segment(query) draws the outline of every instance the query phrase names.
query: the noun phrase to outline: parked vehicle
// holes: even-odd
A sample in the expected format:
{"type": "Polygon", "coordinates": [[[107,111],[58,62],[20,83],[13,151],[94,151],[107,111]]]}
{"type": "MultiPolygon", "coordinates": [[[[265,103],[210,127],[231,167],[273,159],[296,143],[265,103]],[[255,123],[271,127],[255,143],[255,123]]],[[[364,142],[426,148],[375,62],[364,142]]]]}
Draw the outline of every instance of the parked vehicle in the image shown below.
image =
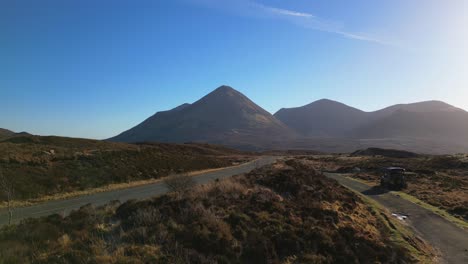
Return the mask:
{"type": "Polygon", "coordinates": [[[405,170],[404,168],[396,167],[389,167],[385,169],[385,172],[381,178],[380,185],[380,186],[391,190],[400,190],[406,188],[407,186],[405,170]]]}

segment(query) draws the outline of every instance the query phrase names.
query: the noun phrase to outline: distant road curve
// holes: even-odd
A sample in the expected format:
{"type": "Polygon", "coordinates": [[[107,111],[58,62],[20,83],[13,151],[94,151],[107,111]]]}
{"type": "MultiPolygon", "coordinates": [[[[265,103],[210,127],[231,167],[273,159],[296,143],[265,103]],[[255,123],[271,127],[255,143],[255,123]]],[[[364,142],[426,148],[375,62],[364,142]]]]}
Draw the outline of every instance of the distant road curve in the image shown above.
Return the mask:
{"type": "MultiPolygon", "coordinates": [[[[67,215],[73,210],[75,210],[87,204],[91,204],[96,206],[100,206],[112,201],[118,200],[124,202],[133,199],[143,199],[164,194],[168,191],[163,182],[158,182],[151,184],[143,185],[129,188],[98,193],[61,200],[50,201],[27,207],[15,208],[13,214],[12,223],[17,223],[21,220],[27,218],[36,218],[51,215],[57,213],[67,215]]],[[[274,163],[280,157],[272,157],[261,157],[260,159],[237,166],[193,176],[197,184],[204,184],[215,180],[249,172],[257,166],[262,166],[274,163]]],[[[6,209],[0,209],[0,227],[8,223],[8,214],[6,209]]]]}
{"type": "Polygon", "coordinates": [[[393,213],[401,213],[408,216],[406,221],[419,235],[433,246],[441,251],[442,255],[441,263],[458,264],[464,264],[468,263],[468,231],[462,229],[438,215],[416,204],[406,200],[398,196],[388,192],[384,193],[376,193],[370,192],[371,186],[346,177],[344,174],[330,173],[325,173],[326,176],[334,179],[344,186],[355,191],[362,193],[378,202],[393,213]]]}

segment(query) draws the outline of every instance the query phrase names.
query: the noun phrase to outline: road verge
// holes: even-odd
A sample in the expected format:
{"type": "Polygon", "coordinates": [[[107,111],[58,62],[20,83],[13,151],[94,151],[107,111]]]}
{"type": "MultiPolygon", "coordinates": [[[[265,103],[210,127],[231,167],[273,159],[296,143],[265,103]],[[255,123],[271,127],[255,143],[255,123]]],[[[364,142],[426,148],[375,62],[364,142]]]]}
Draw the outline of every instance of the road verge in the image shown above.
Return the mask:
{"type": "MultiPolygon", "coordinates": [[[[46,202],[53,201],[62,200],[99,193],[118,190],[147,185],[161,182],[168,178],[174,175],[169,175],[167,176],[155,179],[141,180],[134,181],[125,183],[119,183],[111,184],[95,188],[51,195],[22,201],[17,200],[11,201],[12,208],[18,208],[30,206],[46,202]]],[[[206,173],[214,172],[226,169],[234,168],[258,161],[260,159],[256,159],[248,162],[243,163],[236,165],[224,167],[209,169],[188,172],[187,174],[190,176],[197,176],[206,173]]],[[[0,205],[0,209],[4,209],[7,208],[6,202],[2,202],[0,205]]]]}

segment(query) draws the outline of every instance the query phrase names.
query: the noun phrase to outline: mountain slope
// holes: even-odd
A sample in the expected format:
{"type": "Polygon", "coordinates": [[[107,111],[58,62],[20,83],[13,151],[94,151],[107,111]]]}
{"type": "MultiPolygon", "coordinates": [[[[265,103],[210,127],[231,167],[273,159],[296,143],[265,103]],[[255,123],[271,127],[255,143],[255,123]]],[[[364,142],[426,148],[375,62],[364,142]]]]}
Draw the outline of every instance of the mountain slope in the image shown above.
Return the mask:
{"type": "Polygon", "coordinates": [[[0,128],[0,139],[6,138],[14,135],[15,133],[12,131],[6,129],[0,128]]]}
{"type": "Polygon", "coordinates": [[[289,147],[311,148],[322,151],[343,152],[353,151],[357,148],[379,147],[384,148],[392,148],[427,153],[451,153],[468,151],[468,112],[440,101],[430,101],[408,104],[398,104],[373,112],[366,112],[329,100],[321,100],[302,107],[287,109],[282,109],[275,114],[277,118],[303,136],[299,141],[284,144],[289,147]]]}
{"type": "Polygon", "coordinates": [[[280,110],[273,116],[237,91],[227,86],[222,86],[193,104],[184,104],[171,110],[157,113],[135,127],[109,140],[125,142],[204,142],[220,144],[240,149],[256,150],[277,149],[309,149],[328,152],[351,152],[357,149],[373,147],[399,149],[417,152],[442,154],[468,151],[468,112],[439,101],[431,101],[409,104],[399,104],[372,112],[365,112],[338,102],[323,99],[301,107],[280,110]]]}
{"type": "Polygon", "coordinates": [[[128,183],[136,181],[160,178],[175,172],[185,172],[230,166],[235,162],[241,162],[249,158],[251,154],[214,145],[204,144],[129,144],[87,139],[59,137],[55,136],[15,136],[0,141],[0,169],[4,176],[13,184],[15,192],[14,200],[26,200],[45,197],[43,196],[83,191],[112,184],[128,183]]]}
{"type": "Polygon", "coordinates": [[[159,112],[135,127],[111,139],[112,141],[129,142],[155,141],[162,142],[179,142],[198,141],[218,143],[229,145],[255,145],[267,140],[282,139],[292,136],[293,132],[281,122],[266,111],[254,103],[244,95],[228,86],[221,86],[212,92],[191,105],[185,104],[169,111],[159,112]]]}
{"type": "Polygon", "coordinates": [[[0,128],[0,140],[5,140],[13,137],[30,136],[32,135],[26,132],[21,132],[17,133],[9,130],[0,128]]]}
{"type": "Polygon", "coordinates": [[[353,137],[364,138],[404,138],[404,137],[429,139],[435,141],[459,142],[464,143],[468,141],[468,113],[461,110],[451,110],[449,111],[443,110],[427,112],[415,112],[402,110],[398,110],[387,117],[381,118],[360,127],[353,132],[353,137]]]}
{"type": "Polygon", "coordinates": [[[323,99],[301,107],[284,109],[279,110],[274,116],[284,123],[304,136],[325,137],[337,137],[346,136],[346,133],[366,122],[368,114],[360,110],[341,103],[326,99],[323,99]]]}
{"type": "Polygon", "coordinates": [[[398,111],[414,112],[418,113],[431,112],[455,112],[464,111],[460,109],[446,103],[439,101],[426,101],[422,102],[406,104],[399,104],[395,105],[379,110],[369,113],[372,120],[374,120],[387,117],[393,114],[398,111]]]}
{"type": "Polygon", "coordinates": [[[377,139],[418,138],[439,141],[456,141],[468,139],[468,113],[460,109],[440,101],[430,101],[408,104],[398,104],[373,112],[365,112],[334,101],[323,99],[302,107],[286,109],[282,109],[275,114],[278,119],[304,136],[323,137],[337,137],[367,139],[377,139]]]}

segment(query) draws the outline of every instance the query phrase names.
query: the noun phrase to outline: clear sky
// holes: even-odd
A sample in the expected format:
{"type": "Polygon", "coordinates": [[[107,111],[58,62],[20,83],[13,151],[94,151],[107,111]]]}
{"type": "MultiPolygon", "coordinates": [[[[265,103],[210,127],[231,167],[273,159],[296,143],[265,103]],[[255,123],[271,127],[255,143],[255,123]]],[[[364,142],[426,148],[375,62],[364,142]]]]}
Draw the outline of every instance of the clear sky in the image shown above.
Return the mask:
{"type": "Polygon", "coordinates": [[[300,106],[322,98],[329,98],[369,111],[397,103],[404,103],[437,99],[468,110],[468,0],[313,0],[169,0],[136,1],[98,0],[0,0],[0,127],[43,135],[55,135],[106,139],[139,123],[157,111],[169,109],[186,102],[193,102],[222,84],[229,85],[244,93],[258,104],[273,113],[283,107],[300,106]]]}

